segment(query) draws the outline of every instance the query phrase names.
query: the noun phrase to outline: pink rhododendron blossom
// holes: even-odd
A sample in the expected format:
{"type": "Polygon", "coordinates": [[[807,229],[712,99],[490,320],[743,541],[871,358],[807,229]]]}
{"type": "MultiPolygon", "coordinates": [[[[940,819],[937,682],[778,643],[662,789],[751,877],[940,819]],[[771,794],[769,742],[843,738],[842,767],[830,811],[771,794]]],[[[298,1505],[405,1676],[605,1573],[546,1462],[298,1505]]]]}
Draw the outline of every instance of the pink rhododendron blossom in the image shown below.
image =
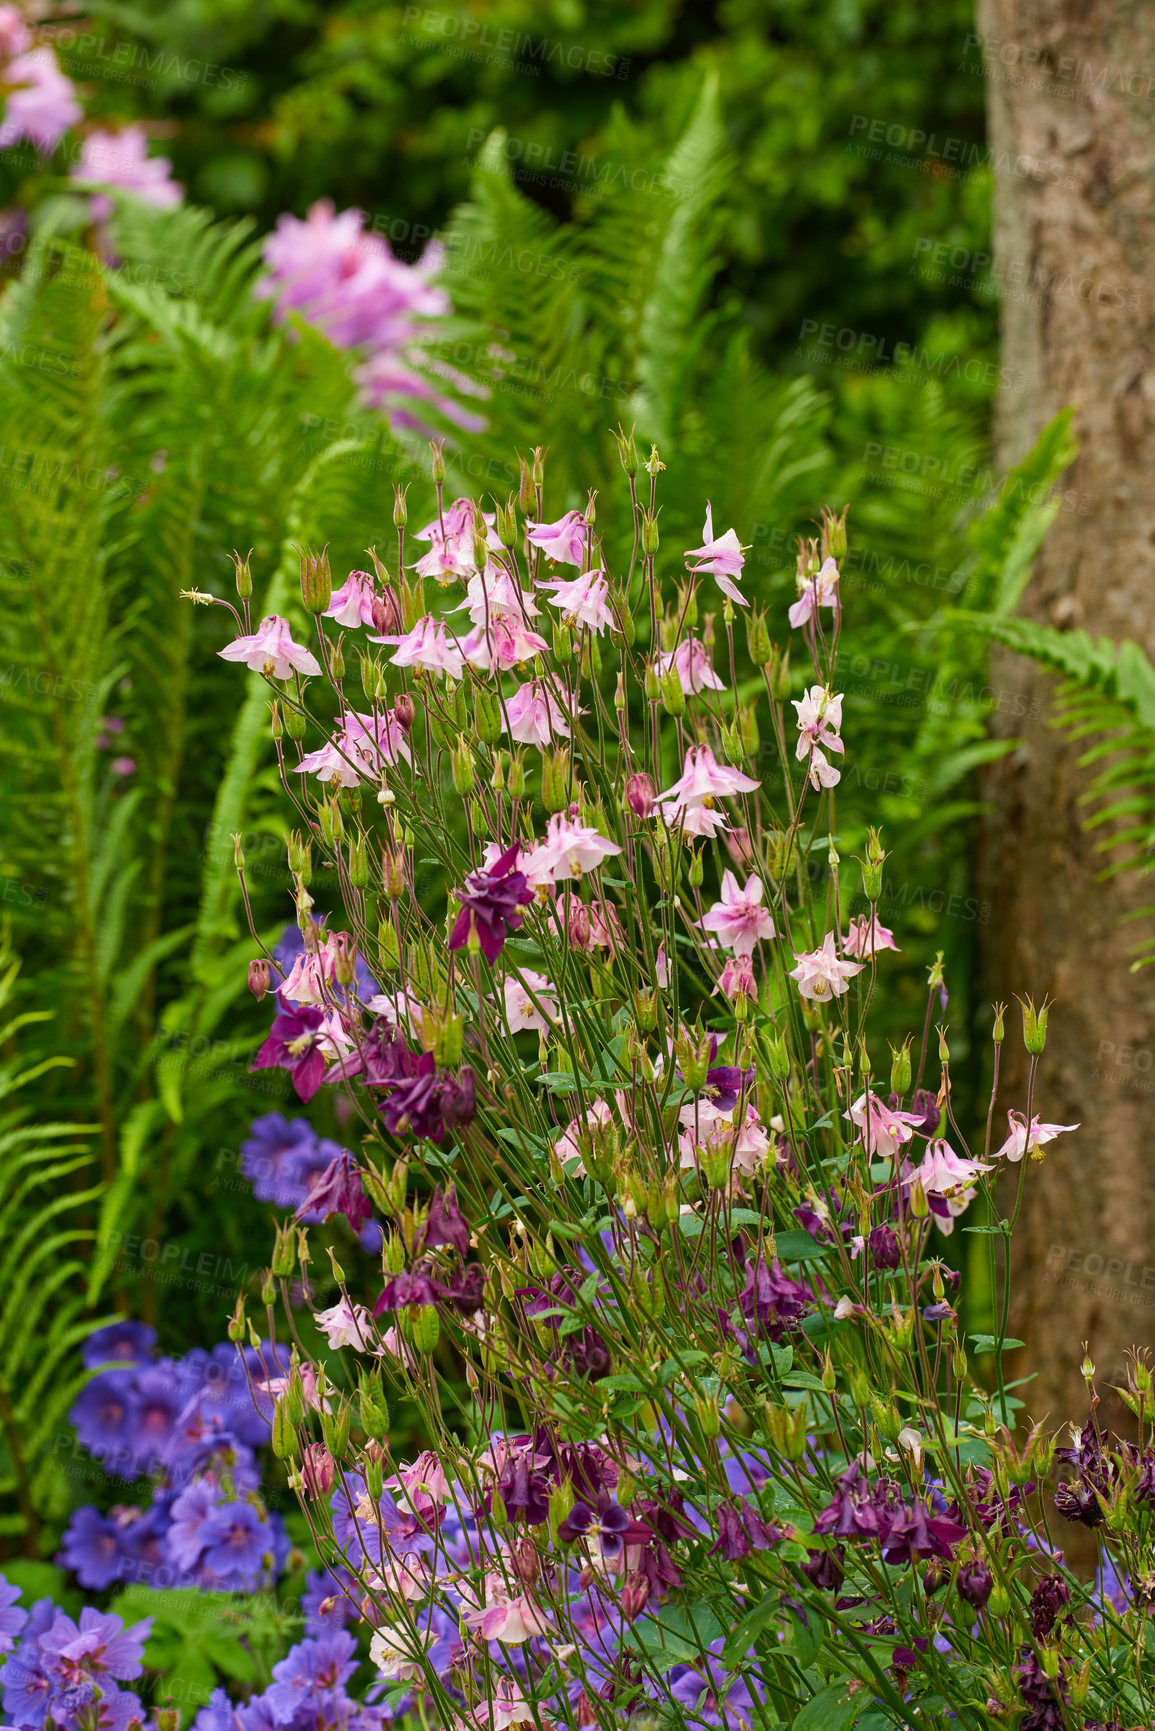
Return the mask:
{"type": "Polygon", "coordinates": [[[369,641],[396,645],[394,653],[389,659],[393,665],[415,667],[432,674],[444,674],[456,680],[461,678],[464,667],[464,660],[460,645],[448,639],[445,621],[426,615],[417,621],[413,628],[406,634],[371,637],[369,641]]]}
{"type": "Polygon", "coordinates": [[[744,889],[740,889],[733,873],[727,868],[723,873],[720,900],[711,906],[700,922],[703,929],[714,934],[722,948],[733,951],[735,955],[751,955],[756,944],[762,939],[771,939],[776,933],[771,915],[761,906],[764,889],[761,879],[754,873],[749,876],[744,889]]]}
{"type": "Polygon", "coordinates": [[[604,574],[599,568],[569,580],[558,579],[544,580],[539,587],[553,587],[554,593],[549,597],[551,604],[562,609],[565,620],[589,627],[598,635],[613,624],[613,612],[608,602],[609,584],[604,574]]]}
{"type": "Polygon", "coordinates": [[[676,673],[683,692],[688,695],[695,695],[706,689],[725,690],[724,682],[713,669],[709,650],[698,638],[688,637],[680,642],[674,650],[660,654],[656,659],[655,666],[659,677],[665,677],[672,669],[676,673]]]}
{"type": "Polygon", "coordinates": [[[922,1163],[909,1174],[910,1182],[919,1184],[925,1194],[950,1197],[959,1193],[980,1174],[992,1169],[990,1163],[966,1159],[955,1154],[945,1140],[937,1139],[929,1143],[922,1163]]]}
{"type": "Polygon", "coordinates": [[[504,704],[503,724],[515,741],[544,750],[554,737],[570,738],[570,728],[565,714],[556,699],[557,688],[552,680],[536,679],[520,687],[504,704]]]}
{"type": "Polygon", "coordinates": [[[686,551],[686,562],[698,561],[690,565],[691,574],[695,575],[705,572],[713,576],[720,590],[737,605],[744,606],[749,605],[733,580],[741,575],[744,564],[744,555],[735,530],[731,528],[715,539],[712,520],[712,506],[707,502],[702,547],[686,551]]]}
{"type": "Polygon", "coordinates": [[[828,557],[817,574],[804,584],[798,599],[789,608],[788,616],[790,625],[796,628],[808,623],[818,607],[835,607],[838,602],[839,570],[834,558],[828,557]]]}
{"type": "Polygon", "coordinates": [[[294,642],[288,621],[274,614],[262,620],[256,633],[240,637],[218,652],[219,657],[231,662],[243,662],[251,670],[279,680],[288,680],[294,670],[306,675],[319,676],[323,670],[310,651],[294,642]]]}
{"type": "Polygon", "coordinates": [[[69,128],[81,119],[83,111],[77,99],[74,86],[61,70],[51,47],[41,46],[16,54],[0,71],[0,83],[4,90],[3,117],[0,121],[0,148],[8,148],[23,138],[47,154],[53,151],[69,128]]]}
{"type": "Polygon", "coordinates": [[[825,934],[821,947],[817,951],[795,955],[796,965],[788,975],[796,981],[801,996],[811,1001],[823,1001],[832,996],[842,996],[848,989],[848,980],[862,971],[862,964],[844,961],[837,956],[834,933],[825,934]]]}
{"type": "Polygon", "coordinates": [[[911,1140],[914,1126],[922,1123],[922,1115],[893,1110],[871,1091],[862,1095],[844,1115],[854,1123],[859,1131],[858,1140],[873,1157],[881,1159],[893,1157],[900,1147],[911,1140]]]}
{"type": "Polygon", "coordinates": [[[558,1014],[556,997],[552,985],[545,976],[530,969],[522,969],[520,979],[511,975],[506,979],[504,987],[504,1001],[507,1020],[513,1032],[530,1029],[545,1033],[558,1014]]]}
{"type": "Polygon", "coordinates": [[[340,587],[333,591],[325,616],[346,628],[357,628],[363,625],[374,626],[373,603],[375,591],[372,577],[364,571],[354,570],[340,587]]]}
{"type": "Polygon", "coordinates": [[[892,931],[878,923],[877,913],[849,919],[847,934],[843,944],[844,954],[856,958],[868,957],[873,953],[885,949],[898,950],[892,931]]]}
{"type": "Polygon", "coordinates": [[[572,564],[581,568],[588,536],[588,528],[582,511],[574,510],[567,513],[560,519],[552,523],[527,522],[527,537],[531,545],[538,547],[552,562],[572,564]]]}
{"type": "MultiPolygon", "coordinates": [[[[272,299],[279,321],[294,311],[321,330],[337,348],[361,351],[365,357],[356,375],[367,403],[387,410],[395,426],[420,426],[419,404],[426,400],[461,425],[476,429],[485,423],[430,378],[415,370],[426,320],[441,318],[451,310],[448,295],[431,281],[442,265],[442,251],[434,246],[413,266],[395,257],[382,235],[363,232],[363,214],[355,209],[336,214],[332,202],[323,199],[311,207],[305,220],[284,213],[263,246],[269,274],[256,288],[257,297],[272,299]]],[[[454,375],[447,381],[461,390],[465,383],[454,375]]]]}
{"type": "Polygon", "coordinates": [[[352,1304],[347,1297],[342,1297],[337,1304],[326,1310],[314,1314],[314,1322],[325,1336],[331,1349],[350,1347],[363,1351],[374,1351],[375,1341],[368,1311],[361,1305],[352,1304]]]}
{"type": "MultiPolygon", "coordinates": [[[[90,133],[83,142],[79,158],[71,170],[72,178],[120,188],[134,194],[144,202],[156,208],[173,208],[182,202],[185,188],[171,178],[171,160],[164,157],[148,157],[148,135],[140,125],[131,125],[117,133],[100,130],[90,133]]],[[[112,201],[102,195],[94,195],[91,206],[93,217],[99,222],[106,221],[113,211],[112,201]]]]}
{"type": "Polygon", "coordinates": [[[1019,1162],[1025,1153],[1029,1153],[1033,1159],[1041,1159],[1043,1147],[1061,1134],[1069,1133],[1079,1128],[1079,1124],[1058,1124],[1044,1123],[1039,1116],[1033,1117],[1028,1131],[1025,1115],[1012,1109],[1008,1111],[1009,1137],[995,1153],[996,1158],[1003,1157],[1012,1162],[1019,1162]]]}
{"type": "Polygon", "coordinates": [[[686,756],[682,775],[672,787],[658,796],[657,804],[669,804],[681,811],[688,811],[700,806],[708,798],[714,799],[756,790],[761,785],[758,781],[727,765],[719,765],[709,745],[702,744],[689,747],[686,756]]]}
{"type": "Polygon", "coordinates": [[[597,869],[604,859],[621,853],[621,847],[605,838],[594,827],[584,825],[566,813],[557,813],[550,818],[545,838],[530,851],[525,868],[539,877],[546,872],[553,883],[581,877],[583,873],[597,869]]]}

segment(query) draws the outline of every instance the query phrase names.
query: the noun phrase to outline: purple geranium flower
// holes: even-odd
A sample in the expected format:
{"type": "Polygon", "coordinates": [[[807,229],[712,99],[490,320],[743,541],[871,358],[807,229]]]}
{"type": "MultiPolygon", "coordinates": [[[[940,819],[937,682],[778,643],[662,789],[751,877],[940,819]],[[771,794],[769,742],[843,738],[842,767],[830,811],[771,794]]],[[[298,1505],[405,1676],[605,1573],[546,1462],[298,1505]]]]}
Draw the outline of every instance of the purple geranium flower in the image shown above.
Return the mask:
{"type": "Polygon", "coordinates": [[[82,1348],[84,1368],[95,1369],[112,1361],[122,1361],[127,1365],[143,1366],[150,1362],[156,1339],[156,1330],[146,1324],[130,1321],[119,1321],[96,1330],[89,1335],[82,1348]]]}
{"type": "Polygon", "coordinates": [[[241,1145],[242,1173],[252,1181],[255,1198],[281,1208],[296,1209],[303,1201],[310,1182],[340,1151],[331,1140],[319,1138],[311,1125],[302,1118],[288,1119],[280,1112],[259,1116],[252,1122],[248,1139],[241,1145]]]}
{"type": "Polygon", "coordinates": [[[264,1699],[278,1725],[289,1724],[301,1711],[316,1710],[343,1685],[356,1669],[356,1638],[347,1631],[340,1629],[320,1639],[306,1638],[295,1646],[286,1657],[273,1667],[274,1683],[265,1691],[264,1699]]]}
{"type": "Polygon", "coordinates": [[[108,1464],[116,1463],[125,1479],[137,1476],[136,1470],[130,1467],[138,1413],[134,1371],[118,1370],[96,1375],[82,1390],[69,1415],[83,1446],[108,1464]]]}
{"type": "Polygon", "coordinates": [[[233,1502],[218,1506],[205,1522],[203,1568],[223,1583],[239,1578],[246,1583],[254,1582],[264,1566],[265,1555],[271,1548],[269,1529],[257,1510],[248,1502],[233,1502]]]}
{"type": "Polygon", "coordinates": [[[76,1510],[65,1533],[58,1559],[62,1566],[75,1572],[81,1585],[92,1590],[104,1590],[121,1576],[123,1556],[119,1529],[115,1521],[103,1515],[92,1505],[76,1510]]]}
{"type": "Polygon", "coordinates": [[[0,1574],[0,1653],[10,1652],[28,1620],[28,1613],[16,1604],[22,1594],[20,1588],[10,1583],[0,1574]]]}

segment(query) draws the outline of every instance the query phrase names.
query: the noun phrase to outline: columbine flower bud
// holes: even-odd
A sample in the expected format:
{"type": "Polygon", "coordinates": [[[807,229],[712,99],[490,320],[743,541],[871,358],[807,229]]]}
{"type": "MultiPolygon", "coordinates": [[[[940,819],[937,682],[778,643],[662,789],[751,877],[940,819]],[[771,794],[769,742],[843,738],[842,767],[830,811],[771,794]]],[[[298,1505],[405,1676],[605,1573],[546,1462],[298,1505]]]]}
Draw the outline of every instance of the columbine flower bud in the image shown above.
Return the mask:
{"type": "Polygon", "coordinates": [[[616,441],[622,466],[626,475],[631,478],[637,474],[639,463],[637,450],[634,436],[635,428],[631,427],[629,434],[625,433],[620,425],[614,435],[616,441]]]}
{"type": "Polygon", "coordinates": [[[644,1033],[652,1032],[657,1026],[657,993],[640,989],[634,995],[635,1016],[638,1028],[644,1033]]]}
{"type": "Polygon", "coordinates": [[[730,725],[724,724],[721,729],[721,741],[724,757],[727,763],[738,766],[746,756],[740,733],[736,724],[730,725]]]}
{"type": "Polygon", "coordinates": [[[762,1406],[763,1420],[774,1451],[789,1460],[798,1461],[805,1455],[809,1420],[809,1402],[804,1398],[802,1403],[795,1409],[766,1402],[762,1406]]]}
{"type": "Polygon", "coordinates": [[[271,736],[274,742],[278,742],[283,738],[284,728],[280,704],[276,700],[269,704],[271,723],[271,736]]]}
{"type": "Polygon", "coordinates": [[[315,615],[323,614],[330,604],[332,589],[327,547],[321,551],[311,548],[300,552],[300,583],[302,604],[308,613],[315,615]]]}
{"type": "Polygon", "coordinates": [[[515,753],[510,756],[507,783],[509,793],[512,799],[519,799],[525,797],[526,787],[526,780],[524,758],[522,753],[515,753]]]}
{"type": "Polygon", "coordinates": [[[497,534],[503,548],[510,550],[516,547],[519,537],[515,496],[511,492],[504,505],[495,500],[497,534]]]}
{"type": "Polygon", "coordinates": [[[371,607],[375,632],[382,636],[395,635],[399,633],[402,625],[402,611],[398,598],[391,585],[387,585],[383,593],[372,597],[371,607]]]}
{"type": "Polygon", "coordinates": [[[366,842],[363,832],[359,832],[349,841],[348,860],[349,881],[354,888],[363,889],[367,887],[369,882],[369,872],[366,842]]]}
{"type": "Polygon", "coordinates": [[[641,520],[641,542],[643,553],[648,556],[656,555],[659,549],[660,541],[657,519],[657,512],[652,515],[643,507],[640,512],[641,520]]]}
{"type": "Polygon", "coordinates": [[[560,747],[554,751],[544,754],[542,773],[542,802],[548,812],[557,813],[565,809],[569,802],[570,761],[568,748],[560,747]]]}
{"type": "Polygon", "coordinates": [[[440,1337],[440,1323],[436,1307],[431,1305],[419,1305],[401,1313],[403,1330],[417,1351],[423,1353],[433,1353],[440,1337]]]}
{"type": "Polygon", "coordinates": [[[431,471],[432,478],[435,484],[440,484],[445,480],[444,439],[435,439],[430,441],[431,471]]]}
{"type": "Polygon", "coordinates": [[[618,595],[611,595],[611,604],[614,618],[610,628],[611,641],[617,646],[623,644],[628,648],[632,648],[636,640],[636,625],[634,615],[630,609],[625,597],[618,595]]]}
{"type": "Polygon", "coordinates": [[[1029,1054],[1038,1055],[1045,1050],[1047,1026],[1050,1004],[1046,998],[1041,1007],[1037,1010],[1031,998],[1020,1000],[1022,1012],[1024,1045],[1029,1054]]]}
{"type": "Polygon", "coordinates": [[[249,565],[252,549],[243,559],[235,550],[231,555],[235,570],[236,589],[239,598],[244,599],[251,597],[253,588],[249,565]]]}
{"type": "Polygon", "coordinates": [[[775,647],[770,638],[765,612],[751,610],[747,623],[747,645],[750,658],[755,666],[765,667],[771,665],[775,654],[775,647]]]}
{"type": "Polygon", "coordinates": [[[716,1438],[720,1433],[719,1403],[716,1395],[696,1394],[693,1398],[693,1404],[703,1435],[710,1439],[716,1438]]]}
{"type": "Polygon", "coordinates": [[[658,676],[658,680],[663,710],[672,716],[680,716],[685,712],[686,704],[685,695],[677,669],[672,667],[665,673],[658,676]]]}
{"type": "Polygon", "coordinates": [[[405,893],[407,885],[405,856],[403,852],[383,848],[382,857],[382,876],[384,893],[392,900],[399,900],[405,893]]]}
{"type": "Polygon", "coordinates": [[[701,1170],[709,1188],[718,1191],[725,1189],[730,1177],[731,1153],[729,1145],[724,1142],[719,1146],[703,1148],[700,1157],[701,1170]]]}
{"type": "Polygon", "coordinates": [[[764,1048],[767,1065],[771,1076],[778,1081],[787,1080],[790,1074],[790,1059],[785,1040],[776,1029],[766,1036],[764,1048]]]}
{"type": "Polygon", "coordinates": [[[848,544],[846,521],[849,506],[845,505],[837,517],[829,507],[823,507],[821,514],[821,556],[823,560],[829,557],[838,560],[845,557],[848,544]]]}
{"type": "Polygon", "coordinates": [[[233,1314],[227,1326],[228,1339],[234,1344],[238,1344],[244,1340],[246,1327],[245,1301],[243,1293],[237,1299],[233,1314]]]}
{"type": "Polygon", "coordinates": [[[629,777],[625,786],[626,801],[634,815],[643,820],[648,819],[654,811],[657,794],[655,784],[647,772],[637,772],[629,777]]]}
{"type": "Polygon", "coordinates": [[[542,488],[544,484],[544,467],[546,458],[548,454],[548,447],[535,447],[532,453],[532,476],[535,489],[542,488]]]}
{"type": "Polygon", "coordinates": [[[275,1231],[275,1240],[271,1263],[271,1272],[279,1279],[288,1279],[293,1273],[296,1266],[296,1241],[294,1228],[290,1224],[286,1229],[277,1224],[275,1231]]]}
{"type": "Polygon", "coordinates": [[[573,652],[572,637],[569,627],[560,621],[555,621],[552,633],[552,645],[554,658],[561,665],[567,665],[571,661],[573,652]]]}
{"type": "Polygon", "coordinates": [[[700,888],[704,880],[704,869],[702,853],[692,851],[690,861],[688,875],[691,887],[700,888]]]}
{"type": "Polygon", "coordinates": [[[900,1048],[891,1047],[892,1060],[890,1080],[891,1091],[902,1098],[910,1088],[912,1075],[911,1058],[911,1036],[909,1035],[900,1048]]]}
{"type": "Polygon", "coordinates": [[[695,1043],[686,1032],[674,1039],[674,1047],[685,1084],[694,1093],[700,1092],[705,1086],[711,1058],[712,1036],[708,1034],[695,1043]]]}
{"type": "Polygon", "coordinates": [[[311,839],[302,836],[301,832],[293,831],[287,840],[287,855],[290,872],[304,888],[308,888],[311,882],[311,839]]]}
{"type": "Polygon", "coordinates": [[[467,741],[462,742],[451,751],[452,778],[455,791],[462,796],[468,794],[474,786],[474,767],[472,753],[467,741]]]}
{"type": "Polygon", "coordinates": [[[647,664],[644,671],[643,680],[643,693],[648,702],[655,703],[659,701],[662,695],[662,689],[658,672],[656,666],[652,664],[647,664]]]}
{"type": "Polygon", "coordinates": [[[416,717],[416,706],[414,698],[407,691],[398,694],[393,706],[393,714],[398,724],[406,734],[410,733],[416,717]]]}
{"type": "Polygon", "coordinates": [[[408,518],[407,507],[407,498],[408,484],[394,484],[394,495],[393,522],[395,527],[402,528],[406,526],[408,518]]]}
{"type": "Polygon", "coordinates": [[[274,1412],[271,1443],[274,1455],[281,1460],[291,1459],[298,1451],[298,1438],[296,1430],[289,1417],[286,1399],[276,1401],[274,1412]]]}
{"type": "Polygon", "coordinates": [[[334,975],[340,985],[350,986],[355,982],[358,953],[354,939],[345,933],[337,933],[333,937],[334,967],[334,975]]]}
{"type": "Polygon", "coordinates": [[[322,1432],[326,1448],[331,1456],[337,1460],[343,1459],[348,1449],[350,1429],[350,1408],[348,1402],[341,1402],[337,1410],[321,1413],[322,1432]]]}
{"type": "Polygon", "coordinates": [[[788,649],[776,658],[771,677],[771,692],[775,701],[783,702],[789,699],[791,688],[791,677],[789,655],[788,649]]]}
{"type": "Polygon", "coordinates": [[[310,1500],[327,1498],[336,1481],[336,1463],[324,1444],[310,1443],[303,1449],[301,1479],[305,1496],[310,1500]]]}
{"type": "Polygon", "coordinates": [[[882,868],[887,855],[881,847],[879,833],[876,829],[870,828],[865,856],[861,863],[863,890],[868,900],[873,903],[878,901],[881,895],[882,883],[882,868]]]}
{"type": "Polygon", "coordinates": [[[258,1002],[262,1001],[269,991],[271,982],[271,976],[269,964],[264,958],[257,958],[249,961],[248,974],[248,983],[249,989],[258,1002]]]}
{"type": "Polygon", "coordinates": [[[384,1440],[388,1433],[389,1415],[388,1405],[382,1386],[379,1372],[375,1372],[370,1376],[366,1376],[361,1382],[359,1390],[359,1410],[361,1426],[369,1438],[379,1441],[384,1440]]]}
{"type": "Polygon", "coordinates": [[[518,453],[519,467],[519,502],[524,515],[529,516],[535,512],[535,500],[531,465],[518,453]]]}
{"type": "Polygon", "coordinates": [[[283,707],[283,719],[284,731],[287,737],[294,741],[299,741],[303,739],[307,730],[307,723],[305,715],[293,704],[286,700],[283,707]]]}
{"type": "Polygon", "coordinates": [[[741,705],[738,712],[738,726],[742,745],[746,754],[751,755],[758,751],[760,744],[760,733],[757,720],[756,704],[741,705]]]}

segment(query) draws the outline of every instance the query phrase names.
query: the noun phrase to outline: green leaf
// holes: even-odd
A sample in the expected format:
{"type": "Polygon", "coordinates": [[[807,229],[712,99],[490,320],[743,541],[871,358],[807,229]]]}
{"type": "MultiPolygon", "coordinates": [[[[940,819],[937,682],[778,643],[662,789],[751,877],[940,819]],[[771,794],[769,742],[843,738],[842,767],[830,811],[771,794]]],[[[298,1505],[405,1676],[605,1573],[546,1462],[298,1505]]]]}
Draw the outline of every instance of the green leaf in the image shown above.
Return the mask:
{"type": "Polygon", "coordinates": [[[802,1707],[793,1722],[793,1731],[847,1731],[855,1722],[861,1697],[858,1702],[847,1696],[844,1684],[833,1684],[814,1697],[802,1707]]]}

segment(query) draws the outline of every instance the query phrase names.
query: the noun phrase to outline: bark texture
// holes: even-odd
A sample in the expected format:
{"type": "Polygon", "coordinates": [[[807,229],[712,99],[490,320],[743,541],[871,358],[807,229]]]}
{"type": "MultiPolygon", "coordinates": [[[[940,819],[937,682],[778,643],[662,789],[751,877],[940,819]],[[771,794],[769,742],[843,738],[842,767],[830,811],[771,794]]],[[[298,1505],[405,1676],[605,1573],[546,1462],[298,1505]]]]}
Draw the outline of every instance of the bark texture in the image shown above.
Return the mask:
{"type": "MultiPolygon", "coordinates": [[[[1155,656],[1155,5],[1114,0],[979,0],[995,171],[995,255],[1002,285],[1003,355],[995,440],[1001,468],[1018,460],[1058,409],[1073,404],[1080,455],[1062,485],[1069,492],[1036,563],[1023,611],[1047,624],[1136,639],[1155,656]]],[[[987,778],[992,811],[984,839],[984,871],[995,910],[987,968],[993,993],[1056,997],[1035,1097],[1045,1119],[1082,1124],[1027,1172],[1024,1216],[1015,1257],[1012,1333],[1027,1343],[1016,1373],[1037,1373],[1024,1394],[1029,1415],[1056,1424],[1086,1415],[1081,1343],[1088,1340],[1101,1385],[1120,1381],[1128,1347],[1155,1342],[1155,969],[1129,974],[1137,930],[1120,917],[1152,894],[1152,880],[1096,881],[1103,862],[1077,802],[1089,779],[1077,766],[1078,749],[1046,723],[1050,678],[1018,658],[1000,654],[991,680],[1025,701],[1002,706],[1028,719],[1008,723],[1024,743],[987,778]]],[[[1024,1103],[1025,1074],[1016,1016],[1009,1019],[1000,1110],[1024,1103]]],[[[1122,1428],[1127,1415],[1106,1397],[1101,1416],[1122,1428]]]]}

